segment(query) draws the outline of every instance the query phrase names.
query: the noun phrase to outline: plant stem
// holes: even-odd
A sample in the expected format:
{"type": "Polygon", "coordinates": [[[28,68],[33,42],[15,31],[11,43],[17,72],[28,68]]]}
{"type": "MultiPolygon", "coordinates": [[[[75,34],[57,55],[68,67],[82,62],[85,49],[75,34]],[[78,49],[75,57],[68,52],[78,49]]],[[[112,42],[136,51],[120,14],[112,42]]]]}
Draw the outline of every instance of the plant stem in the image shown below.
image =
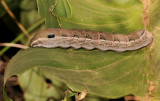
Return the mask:
{"type": "MultiPolygon", "coordinates": [[[[29,28],[28,27],[27,32],[31,32],[32,31],[43,23],[44,23],[45,19],[42,19],[36,23],[29,28]]],[[[25,36],[26,35],[22,32],[23,33],[19,33],[21,34],[12,41],[10,42],[12,43],[16,43],[17,42],[25,36]]],[[[4,54],[7,50],[11,48],[12,47],[7,46],[3,48],[0,52],[0,56],[4,54]]]]}

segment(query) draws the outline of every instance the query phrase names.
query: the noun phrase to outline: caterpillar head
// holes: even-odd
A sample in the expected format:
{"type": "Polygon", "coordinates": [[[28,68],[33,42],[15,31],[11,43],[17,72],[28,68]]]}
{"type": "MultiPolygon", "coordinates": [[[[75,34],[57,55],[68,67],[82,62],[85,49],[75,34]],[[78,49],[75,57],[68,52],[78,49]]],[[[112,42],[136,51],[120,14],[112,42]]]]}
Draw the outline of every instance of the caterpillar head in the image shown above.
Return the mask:
{"type": "Polygon", "coordinates": [[[31,47],[45,47],[49,48],[56,47],[53,45],[57,45],[55,39],[56,41],[57,37],[56,32],[52,29],[47,29],[43,30],[38,33],[31,39],[30,44],[31,47]]]}

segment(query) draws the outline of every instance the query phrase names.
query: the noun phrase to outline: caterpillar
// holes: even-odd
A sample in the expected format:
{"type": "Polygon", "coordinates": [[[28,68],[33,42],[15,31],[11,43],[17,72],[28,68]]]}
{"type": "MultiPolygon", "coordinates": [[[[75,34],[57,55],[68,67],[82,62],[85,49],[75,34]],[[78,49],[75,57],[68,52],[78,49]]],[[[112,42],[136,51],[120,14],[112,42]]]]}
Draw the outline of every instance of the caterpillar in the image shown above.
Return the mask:
{"type": "Polygon", "coordinates": [[[128,34],[122,35],[124,34],[112,34],[107,32],[93,31],[86,30],[68,29],[49,28],[42,30],[33,37],[30,42],[30,46],[33,47],[37,47],[54,48],[56,47],[67,48],[71,47],[75,49],[83,48],[87,50],[91,50],[96,48],[102,51],[112,50],[117,52],[130,51],[136,50],[146,46],[150,44],[152,42],[153,38],[153,36],[149,31],[145,30],[141,30],[128,34]]]}

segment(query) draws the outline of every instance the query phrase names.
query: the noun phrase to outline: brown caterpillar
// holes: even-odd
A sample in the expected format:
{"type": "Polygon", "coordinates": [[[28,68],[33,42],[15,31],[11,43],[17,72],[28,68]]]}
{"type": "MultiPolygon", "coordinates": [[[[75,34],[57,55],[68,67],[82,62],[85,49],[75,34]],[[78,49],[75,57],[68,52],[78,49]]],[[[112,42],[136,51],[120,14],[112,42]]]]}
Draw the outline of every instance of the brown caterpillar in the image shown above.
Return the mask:
{"type": "Polygon", "coordinates": [[[40,47],[53,48],[58,47],[65,48],[72,47],[75,49],[83,48],[87,50],[91,50],[95,48],[96,48],[103,51],[111,50],[119,52],[136,50],[143,47],[148,45],[152,42],[153,36],[151,33],[146,30],[140,30],[126,35],[120,34],[112,34],[105,32],[95,31],[68,29],[61,29],[53,28],[50,28],[43,30],[38,33],[31,39],[30,44],[31,47],[40,47]]]}

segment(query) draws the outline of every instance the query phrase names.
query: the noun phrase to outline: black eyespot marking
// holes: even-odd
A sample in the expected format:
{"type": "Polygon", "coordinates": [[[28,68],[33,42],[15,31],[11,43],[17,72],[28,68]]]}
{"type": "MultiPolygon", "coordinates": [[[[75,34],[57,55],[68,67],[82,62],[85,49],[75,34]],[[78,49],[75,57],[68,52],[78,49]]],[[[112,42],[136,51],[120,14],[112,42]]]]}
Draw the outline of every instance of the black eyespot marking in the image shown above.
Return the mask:
{"type": "Polygon", "coordinates": [[[114,37],[114,42],[118,42],[119,44],[120,40],[116,37],[114,37]]]}
{"type": "Polygon", "coordinates": [[[103,40],[107,40],[103,37],[105,36],[100,35],[100,39],[103,40]]]}
{"type": "Polygon", "coordinates": [[[78,39],[80,37],[76,34],[78,33],[74,33],[74,37],[73,35],[74,39],[78,39]]]}
{"type": "Polygon", "coordinates": [[[90,39],[92,39],[92,37],[88,34],[86,32],[86,34],[85,38],[90,39]]]}
{"type": "Polygon", "coordinates": [[[130,42],[134,42],[134,38],[129,37],[128,39],[130,42]]]}
{"type": "Polygon", "coordinates": [[[62,37],[67,37],[67,35],[63,34],[62,33],[62,37]]]}
{"type": "Polygon", "coordinates": [[[66,34],[62,34],[62,38],[65,39],[67,39],[68,36],[66,34]]]}
{"type": "Polygon", "coordinates": [[[49,33],[48,36],[48,38],[54,38],[56,36],[52,33],[49,33]]]}

